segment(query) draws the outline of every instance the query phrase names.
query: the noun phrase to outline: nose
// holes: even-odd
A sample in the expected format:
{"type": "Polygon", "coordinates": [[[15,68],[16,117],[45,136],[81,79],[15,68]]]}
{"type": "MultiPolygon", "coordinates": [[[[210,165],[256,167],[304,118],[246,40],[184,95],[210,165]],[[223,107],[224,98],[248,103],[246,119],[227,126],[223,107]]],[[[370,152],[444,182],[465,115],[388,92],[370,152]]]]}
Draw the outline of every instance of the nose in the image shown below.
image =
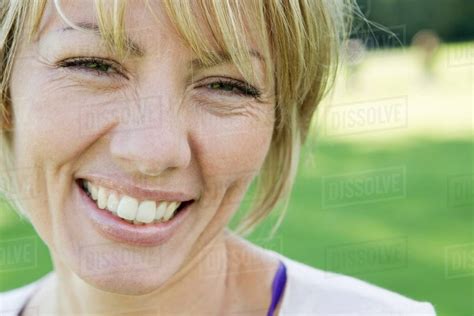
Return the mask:
{"type": "Polygon", "coordinates": [[[160,98],[148,98],[146,102],[142,102],[140,107],[137,111],[131,112],[134,117],[130,118],[119,123],[113,131],[110,146],[110,151],[114,160],[125,170],[132,173],[137,173],[149,176],[159,176],[168,170],[177,169],[184,169],[189,165],[191,158],[191,151],[188,140],[186,127],[181,112],[177,110],[178,105],[169,104],[165,105],[159,102],[160,98]]]}

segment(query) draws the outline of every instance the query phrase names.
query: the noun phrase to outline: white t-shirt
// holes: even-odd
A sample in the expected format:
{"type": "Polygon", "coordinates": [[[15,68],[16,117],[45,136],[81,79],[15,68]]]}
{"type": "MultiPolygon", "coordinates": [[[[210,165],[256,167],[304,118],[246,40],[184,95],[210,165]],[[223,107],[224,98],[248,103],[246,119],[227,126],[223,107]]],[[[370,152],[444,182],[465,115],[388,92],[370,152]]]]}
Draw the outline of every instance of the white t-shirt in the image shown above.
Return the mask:
{"type": "Polygon", "coordinates": [[[271,251],[281,259],[287,268],[287,282],[281,303],[280,316],[358,316],[432,316],[436,314],[432,304],[413,300],[391,291],[370,284],[356,278],[317,269],[290,259],[275,252],[271,251]]]}
{"type": "MultiPolygon", "coordinates": [[[[286,265],[287,280],[280,306],[280,316],[394,316],[431,316],[436,315],[433,306],[429,303],[416,301],[349,276],[323,271],[295,261],[272,251],[266,250],[278,257],[286,265]]],[[[21,309],[40,284],[47,276],[41,279],[20,288],[6,292],[0,293],[0,316],[17,316],[21,309]]]]}

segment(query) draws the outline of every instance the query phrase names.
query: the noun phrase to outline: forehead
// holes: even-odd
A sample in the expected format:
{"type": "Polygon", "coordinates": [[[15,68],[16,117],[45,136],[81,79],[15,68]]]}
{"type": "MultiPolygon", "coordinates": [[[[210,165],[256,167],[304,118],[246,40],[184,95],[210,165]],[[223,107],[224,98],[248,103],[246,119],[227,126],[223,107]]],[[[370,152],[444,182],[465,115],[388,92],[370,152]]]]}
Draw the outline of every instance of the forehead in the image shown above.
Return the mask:
{"type": "MultiPolygon", "coordinates": [[[[126,33],[132,35],[136,38],[141,38],[144,43],[153,37],[155,43],[158,37],[167,37],[178,36],[166,12],[162,1],[133,0],[126,2],[124,14],[124,29],[126,33]]],[[[44,35],[53,32],[60,32],[71,29],[71,25],[78,25],[93,30],[94,26],[100,25],[100,20],[95,0],[63,0],[53,1],[51,0],[47,2],[38,32],[38,39],[44,35]]],[[[114,13],[113,1],[104,1],[106,11],[102,16],[112,17],[114,13]]]]}
{"type": "MultiPolygon", "coordinates": [[[[126,33],[141,38],[145,41],[153,38],[156,42],[156,36],[165,37],[180,37],[176,27],[177,21],[172,21],[167,13],[165,1],[161,0],[125,0],[124,21],[124,28],[126,33]]],[[[44,14],[43,14],[38,32],[39,38],[46,33],[63,29],[73,24],[79,24],[98,25],[100,21],[96,6],[97,0],[47,0],[44,14]]],[[[218,42],[221,40],[215,38],[216,33],[227,33],[242,28],[245,39],[255,50],[262,45],[256,38],[256,32],[251,26],[250,20],[243,16],[243,23],[239,23],[227,12],[219,12],[223,15],[227,15],[230,21],[241,26],[217,25],[217,21],[212,21],[214,15],[209,13],[209,4],[200,7],[195,0],[179,1],[184,4],[176,7],[182,7],[183,13],[177,12],[180,16],[178,24],[184,24],[192,28],[199,27],[198,31],[203,38],[218,42]],[[188,13],[191,13],[193,21],[184,21],[190,18],[188,13]]],[[[115,0],[103,0],[104,6],[106,12],[100,16],[113,16],[117,12],[113,12],[115,0]]],[[[229,10],[245,7],[245,2],[237,2],[232,6],[218,5],[216,11],[229,10]]],[[[242,17],[242,12],[237,12],[236,16],[242,17]]],[[[225,37],[229,34],[218,34],[225,37]]],[[[211,41],[211,45],[218,44],[211,41]]]]}

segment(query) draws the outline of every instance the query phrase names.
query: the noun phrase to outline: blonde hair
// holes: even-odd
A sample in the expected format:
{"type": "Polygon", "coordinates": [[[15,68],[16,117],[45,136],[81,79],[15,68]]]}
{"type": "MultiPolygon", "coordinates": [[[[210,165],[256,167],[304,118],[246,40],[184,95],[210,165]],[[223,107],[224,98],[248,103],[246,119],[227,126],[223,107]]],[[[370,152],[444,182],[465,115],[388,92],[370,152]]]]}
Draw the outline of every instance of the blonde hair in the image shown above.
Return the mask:
{"type": "MultiPolygon", "coordinates": [[[[178,33],[203,63],[211,63],[219,58],[218,50],[226,53],[245,76],[252,75],[245,29],[245,21],[251,21],[259,43],[264,43],[263,56],[267,62],[267,78],[271,78],[274,87],[276,117],[271,145],[263,166],[256,179],[252,206],[237,228],[240,233],[248,233],[282,201],[286,202],[278,218],[277,227],[283,218],[297,169],[301,147],[306,140],[313,113],[333,82],[342,41],[346,34],[355,5],[352,0],[255,0],[245,1],[245,5],[238,5],[239,1],[173,0],[164,0],[166,11],[178,33]],[[209,40],[204,40],[203,31],[210,32],[209,40]]],[[[19,0],[0,0],[0,104],[2,133],[0,138],[5,166],[12,162],[10,141],[11,111],[8,87],[13,64],[21,36],[26,35],[30,41],[37,32],[46,4],[46,0],[27,1],[19,0]]],[[[104,0],[95,0],[100,31],[106,43],[121,54],[127,54],[128,47],[125,41],[125,21],[126,0],[113,0],[112,5],[104,0]]],[[[56,8],[63,19],[72,24],[63,13],[59,5],[59,0],[55,0],[56,8]]]]}

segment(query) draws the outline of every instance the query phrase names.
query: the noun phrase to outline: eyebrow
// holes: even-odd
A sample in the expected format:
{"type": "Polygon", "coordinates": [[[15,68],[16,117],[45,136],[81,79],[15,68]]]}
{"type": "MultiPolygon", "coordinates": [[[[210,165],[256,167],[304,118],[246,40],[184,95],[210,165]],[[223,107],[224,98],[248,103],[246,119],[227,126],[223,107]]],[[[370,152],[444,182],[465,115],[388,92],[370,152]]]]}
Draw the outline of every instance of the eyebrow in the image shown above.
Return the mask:
{"type": "MultiPolygon", "coordinates": [[[[195,70],[209,68],[222,64],[231,63],[233,58],[227,53],[223,52],[218,52],[217,54],[218,60],[212,63],[204,63],[201,59],[197,58],[189,62],[189,66],[195,70]]],[[[128,46],[130,47],[132,56],[137,57],[142,57],[145,55],[145,51],[140,45],[135,42],[129,37],[127,36],[125,40],[128,46]]],[[[93,31],[95,34],[100,35],[100,29],[98,25],[93,23],[83,22],[79,22],[74,24],[83,29],[93,31]]],[[[265,64],[265,60],[260,52],[254,49],[248,50],[249,56],[256,58],[265,64]]],[[[60,32],[75,31],[81,31],[71,26],[68,26],[63,28],[59,29],[60,32]]]]}
{"type": "MultiPolygon", "coordinates": [[[[217,52],[217,54],[216,54],[218,58],[215,62],[208,63],[204,63],[203,61],[199,59],[195,59],[190,62],[190,66],[194,69],[202,69],[209,68],[222,64],[231,63],[232,61],[232,56],[225,52],[217,52]]],[[[261,53],[254,49],[250,49],[248,52],[250,57],[253,57],[264,63],[265,63],[265,61],[261,53]]]]}
{"type": "MultiPolygon", "coordinates": [[[[131,39],[128,37],[125,38],[127,45],[131,50],[131,54],[135,57],[143,57],[144,55],[144,50],[136,43],[131,39]]],[[[89,30],[94,32],[95,34],[100,35],[100,29],[98,25],[93,23],[81,22],[77,22],[79,23],[75,23],[75,25],[83,29],[89,30]]],[[[79,31],[79,30],[71,26],[67,26],[67,27],[62,28],[58,31],[64,32],[71,31],[79,31]]]]}

